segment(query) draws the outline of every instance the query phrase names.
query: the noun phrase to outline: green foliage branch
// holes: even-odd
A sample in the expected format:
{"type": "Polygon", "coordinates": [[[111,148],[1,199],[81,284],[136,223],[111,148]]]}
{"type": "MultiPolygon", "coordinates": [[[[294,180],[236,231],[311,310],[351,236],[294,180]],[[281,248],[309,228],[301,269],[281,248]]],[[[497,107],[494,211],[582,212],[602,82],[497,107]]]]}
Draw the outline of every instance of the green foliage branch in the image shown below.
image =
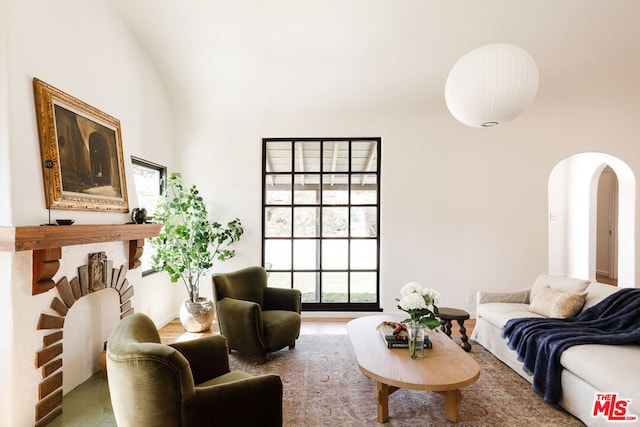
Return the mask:
{"type": "Polygon", "coordinates": [[[174,172],[168,176],[166,190],[155,209],[153,216],[154,220],[164,225],[159,235],[151,240],[156,251],[152,258],[153,268],[158,271],[165,270],[169,275],[171,282],[183,281],[192,302],[198,302],[200,280],[212,268],[214,259],[225,261],[235,256],[235,250],[228,247],[238,241],[244,232],[240,219],[236,218],[225,225],[209,221],[207,208],[196,186],[185,187],[180,173],[174,172]]]}

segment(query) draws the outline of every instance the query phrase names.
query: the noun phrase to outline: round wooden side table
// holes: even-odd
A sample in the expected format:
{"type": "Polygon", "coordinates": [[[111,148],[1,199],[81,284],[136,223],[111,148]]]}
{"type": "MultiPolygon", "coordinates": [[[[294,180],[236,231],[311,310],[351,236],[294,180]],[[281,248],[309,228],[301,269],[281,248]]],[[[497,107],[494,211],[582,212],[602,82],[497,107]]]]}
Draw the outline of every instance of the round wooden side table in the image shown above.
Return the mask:
{"type": "Polygon", "coordinates": [[[466,334],[466,329],[464,326],[464,321],[469,319],[470,317],[469,313],[464,310],[446,307],[439,307],[439,312],[438,317],[440,318],[441,330],[444,331],[451,339],[451,332],[452,320],[456,320],[459,326],[461,337],[461,346],[467,353],[472,349],[466,334]]]}

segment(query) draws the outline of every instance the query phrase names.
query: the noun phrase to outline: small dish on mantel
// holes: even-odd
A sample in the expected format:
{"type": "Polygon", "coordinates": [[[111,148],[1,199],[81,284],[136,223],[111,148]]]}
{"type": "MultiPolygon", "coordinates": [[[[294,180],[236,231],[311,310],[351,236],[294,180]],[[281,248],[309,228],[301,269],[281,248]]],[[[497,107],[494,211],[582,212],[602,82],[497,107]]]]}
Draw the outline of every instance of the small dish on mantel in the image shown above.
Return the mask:
{"type": "Polygon", "coordinates": [[[72,225],[75,221],[76,220],[70,219],[56,219],[56,223],[59,225],[72,225]]]}

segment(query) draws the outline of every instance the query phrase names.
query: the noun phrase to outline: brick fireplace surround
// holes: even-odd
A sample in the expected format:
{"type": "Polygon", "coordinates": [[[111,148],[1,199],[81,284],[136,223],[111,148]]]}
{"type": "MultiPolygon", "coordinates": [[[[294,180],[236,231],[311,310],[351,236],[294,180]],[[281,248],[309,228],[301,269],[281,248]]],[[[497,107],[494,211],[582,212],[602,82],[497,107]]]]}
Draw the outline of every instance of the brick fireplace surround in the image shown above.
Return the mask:
{"type": "Polygon", "coordinates": [[[42,348],[35,352],[35,368],[41,370],[42,380],[38,386],[38,394],[35,409],[35,426],[45,426],[62,412],[62,386],[63,374],[62,343],[64,322],[68,311],[77,300],[91,293],[106,289],[112,289],[119,293],[120,319],[132,314],[131,298],[134,292],[126,277],[128,270],[139,267],[145,238],[159,235],[161,224],[119,224],[117,225],[96,225],[0,227],[0,250],[14,252],[32,250],[32,295],[43,293],[55,287],[57,292],[53,297],[49,308],[57,314],[40,313],[36,329],[46,332],[42,338],[42,348]],[[52,280],[59,268],[62,257],[62,247],[68,246],[108,242],[121,241],[128,243],[128,264],[115,269],[112,261],[104,260],[101,267],[103,273],[98,281],[92,276],[89,265],[77,266],[78,275],[69,281],[65,276],[56,282],[52,280]]]}

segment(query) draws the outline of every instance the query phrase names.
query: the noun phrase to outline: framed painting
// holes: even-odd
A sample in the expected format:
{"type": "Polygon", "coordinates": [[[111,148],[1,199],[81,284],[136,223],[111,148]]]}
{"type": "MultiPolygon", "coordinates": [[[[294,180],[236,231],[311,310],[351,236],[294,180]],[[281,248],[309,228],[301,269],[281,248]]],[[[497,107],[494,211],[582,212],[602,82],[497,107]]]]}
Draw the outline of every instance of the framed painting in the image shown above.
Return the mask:
{"type": "Polygon", "coordinates": [[[120,122],[109,115],[35,78],[33,83],[42,162],[43,179],[47,209],[55,209],[129,212],[121,136],[120,122]]]}

